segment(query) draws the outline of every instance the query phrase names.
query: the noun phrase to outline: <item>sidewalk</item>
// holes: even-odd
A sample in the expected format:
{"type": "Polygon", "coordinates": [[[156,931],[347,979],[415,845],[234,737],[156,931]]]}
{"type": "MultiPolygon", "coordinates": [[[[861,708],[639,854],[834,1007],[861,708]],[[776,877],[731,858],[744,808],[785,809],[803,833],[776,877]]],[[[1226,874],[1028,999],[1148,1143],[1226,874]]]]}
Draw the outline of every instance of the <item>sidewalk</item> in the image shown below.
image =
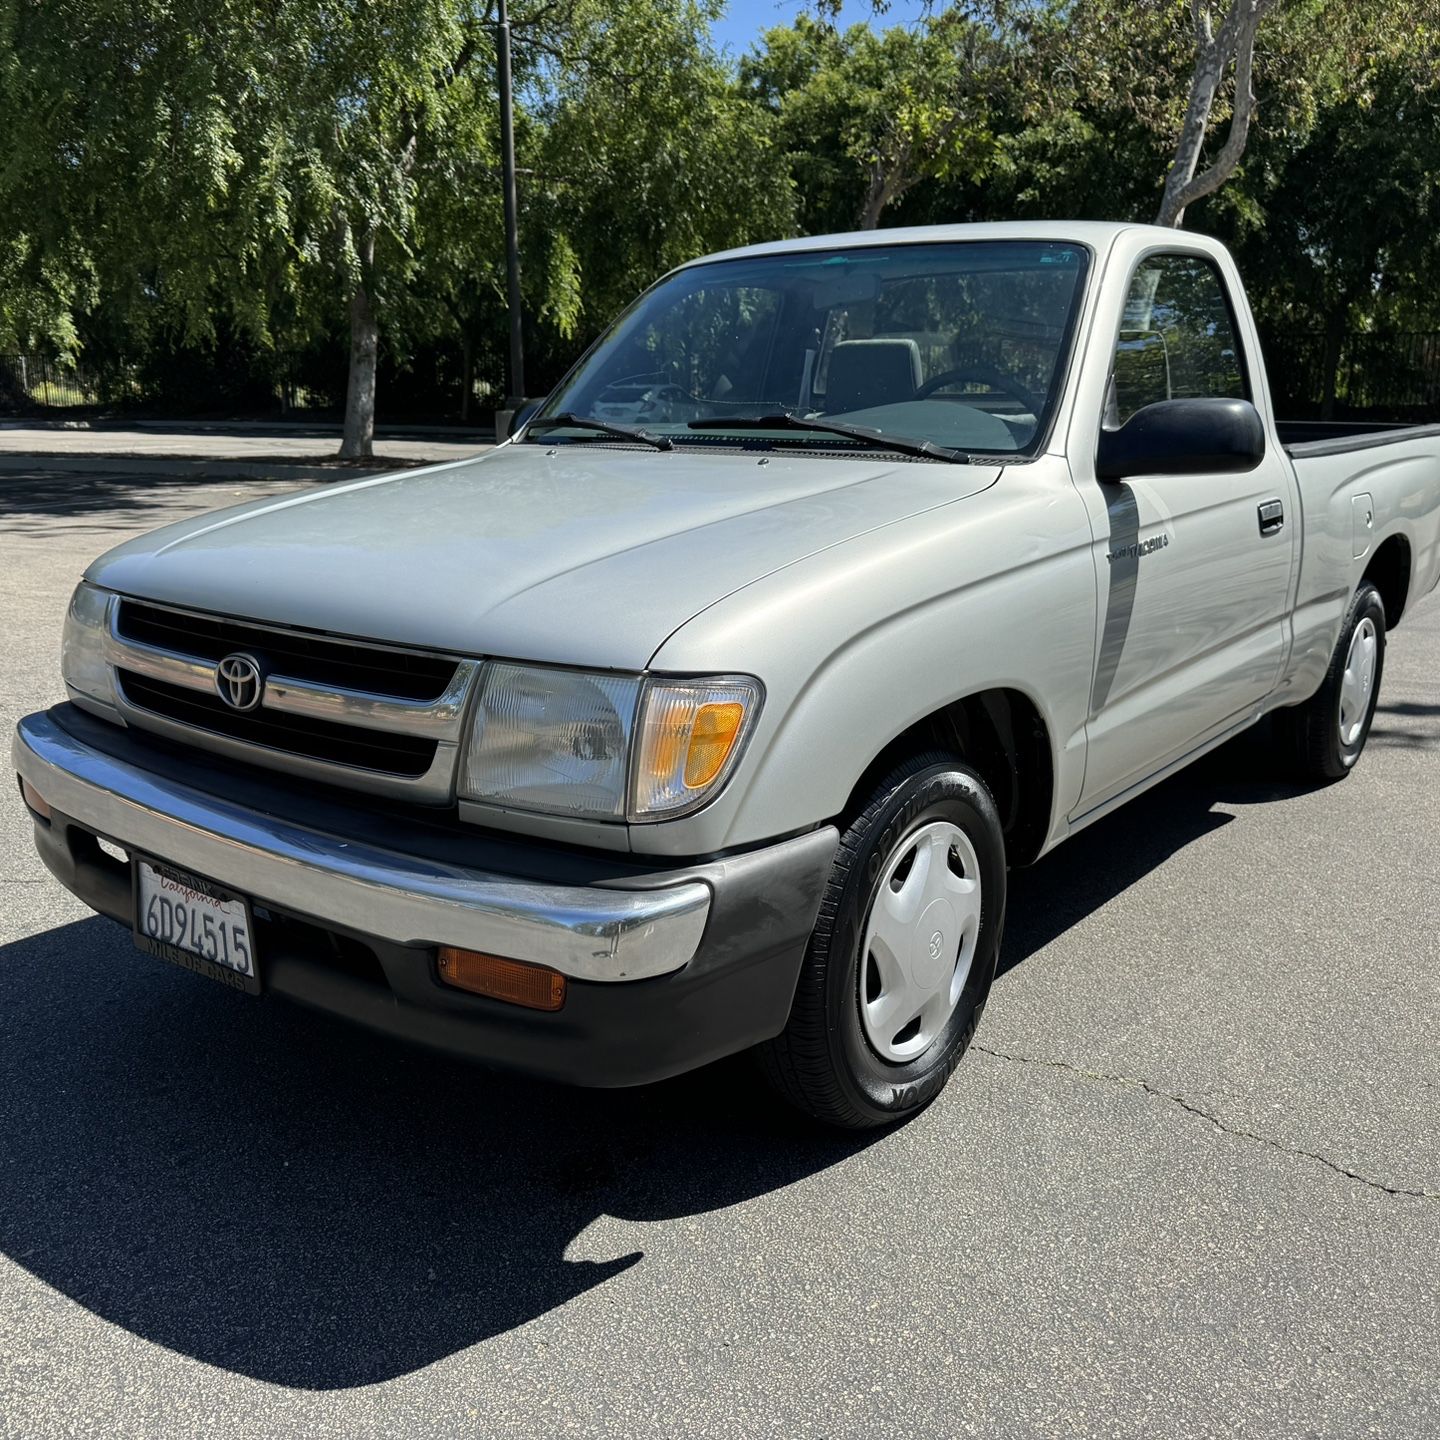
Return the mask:
{"type": "Polygon", "coordinates": [[[341,462],[336,457],[340,442],[340,427],[262,422],[172,422],[144,421],[127,424],[16,420],[0,422],[0,471],[91,471],[226,475],[258,475],[300,479],[329,477],[349,469],[384,470],[388,461],[406,466],[467,458],[493,448],[493,441],[483,431],[383,428],[377,431],[374,460],[341,462]]]}

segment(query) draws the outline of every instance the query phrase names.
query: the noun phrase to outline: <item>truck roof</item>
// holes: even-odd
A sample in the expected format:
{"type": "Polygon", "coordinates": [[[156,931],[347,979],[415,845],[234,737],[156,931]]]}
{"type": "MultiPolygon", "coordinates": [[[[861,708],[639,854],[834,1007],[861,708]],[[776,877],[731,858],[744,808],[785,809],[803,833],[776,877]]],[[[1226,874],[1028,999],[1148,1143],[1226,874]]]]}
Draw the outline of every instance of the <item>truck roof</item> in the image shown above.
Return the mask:
{"type": "Polygon", "coordinates": [[[1221,251],[1220,242],[1194,232],[1126,222],[1094,221],[1009,221],[895,228],[792,238],[741,247],[696,258],[686,265],[704,264],[715,260],[789,253],[808,250],[854,248],[959,241],[1008,240],[1039,240],[1086,245],[1101,253],[1122,233],[1133,231],[1152,231],[1157,240],[1199,242],[1202,248],[1221,251]]]}

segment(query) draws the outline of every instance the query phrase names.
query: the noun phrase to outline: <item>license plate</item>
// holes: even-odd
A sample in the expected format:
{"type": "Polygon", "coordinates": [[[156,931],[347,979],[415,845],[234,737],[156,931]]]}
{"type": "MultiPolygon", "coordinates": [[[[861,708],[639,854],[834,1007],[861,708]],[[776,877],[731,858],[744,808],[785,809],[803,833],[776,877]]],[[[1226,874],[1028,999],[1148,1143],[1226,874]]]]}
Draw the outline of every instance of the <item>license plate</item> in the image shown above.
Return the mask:
{"type": "Polygon", "coordinates": [[[249,901],[205,879],[164,864],[135,857],[134,866],[134,941],[141,950],[234,988],[256,995],[260,990],[249,901]]]}

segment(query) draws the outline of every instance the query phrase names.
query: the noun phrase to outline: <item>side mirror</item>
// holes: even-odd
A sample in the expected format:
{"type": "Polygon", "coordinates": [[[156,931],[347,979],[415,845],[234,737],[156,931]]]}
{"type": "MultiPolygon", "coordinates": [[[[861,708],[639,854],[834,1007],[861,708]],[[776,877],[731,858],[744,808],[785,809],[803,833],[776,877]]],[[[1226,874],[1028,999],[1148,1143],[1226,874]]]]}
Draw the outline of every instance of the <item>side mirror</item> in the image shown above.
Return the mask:
{"type": "Polygon", "coordinates": [[[544,403],[544,398],[524,401],[515,408],[511,415],[508,426],[506,438],[512,438],[534,416],[544,403]]]}
{"type": "Polygon", "coordinates": [[[1136,411],[1121,427],[1101,430],[1096,462],[1097,478],[1112,482],[1136,475],[1174,475],[1213,472],[1234,473],[1252,470],[1262,462],[1266,449],[1264,427],[1254,406],[1246,400],[1217,398],[1187,398],[1155,402],[1136,411]]]}

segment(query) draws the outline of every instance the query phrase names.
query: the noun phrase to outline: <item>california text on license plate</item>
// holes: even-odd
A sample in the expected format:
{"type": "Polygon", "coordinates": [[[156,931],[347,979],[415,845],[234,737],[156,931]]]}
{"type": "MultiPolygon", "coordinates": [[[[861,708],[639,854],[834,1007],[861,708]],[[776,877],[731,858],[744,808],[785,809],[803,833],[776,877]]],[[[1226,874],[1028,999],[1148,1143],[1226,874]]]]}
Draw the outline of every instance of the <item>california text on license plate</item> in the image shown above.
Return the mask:
{"type": "Polygon", "coordinates": [[[177,965],[247,993],[258,994],[260,987],[248,900],[209,881],[162,863],[134,858],[134,939],[139,948],[177,965]]]}

